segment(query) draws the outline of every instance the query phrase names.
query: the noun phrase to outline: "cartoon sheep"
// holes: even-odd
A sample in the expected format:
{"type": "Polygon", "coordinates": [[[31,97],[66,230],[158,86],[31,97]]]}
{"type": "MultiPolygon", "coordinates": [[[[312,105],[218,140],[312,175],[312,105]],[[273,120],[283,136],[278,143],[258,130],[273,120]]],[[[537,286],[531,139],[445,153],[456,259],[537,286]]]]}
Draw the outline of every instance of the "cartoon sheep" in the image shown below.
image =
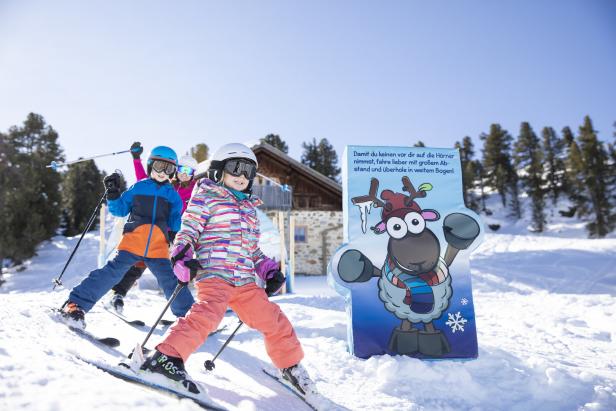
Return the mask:
{"type": "Polygon", "coordinates": [[[467,249],[479,234],[479,224],[471,217],[461,213],[451,213],[443,221],[444,236],[448,244],[444,257],[441,257],[441,247],[438,238],[426,225],[426,221],[437,221],[441,217],[436,210],[421,208],[414,199],[426,197],[426,192],[432,189],[431,184],[421,184],[417,192],[406,175],[402,178],[403,188],[409,195],[384,189],[380,196],[383,201],[377,198],[379,180],[372,178],[368,196],[352,197],[352,202],[357,205],[371,202],[373,206],[383,208],[380,222],[371,228],[377,235],[387,233],[389,237],[385,262],[379,270],[360,250],[351,249],[344,252],[338,263],[338,274],[344,282],[364,282],[378,276],[379,297],[386,309],[403,321],[392,332],[388,347],[391,352],[408,355],[418,353],[428,356],[439,357],[451,351],[448,340],[442,332],[434,327],[433,321],[439,318],[447,308],[452,294],[451,280],[449,269],[459,250],[467,249]],[[415,327],[423,322],[423,330],[415,327]]]}

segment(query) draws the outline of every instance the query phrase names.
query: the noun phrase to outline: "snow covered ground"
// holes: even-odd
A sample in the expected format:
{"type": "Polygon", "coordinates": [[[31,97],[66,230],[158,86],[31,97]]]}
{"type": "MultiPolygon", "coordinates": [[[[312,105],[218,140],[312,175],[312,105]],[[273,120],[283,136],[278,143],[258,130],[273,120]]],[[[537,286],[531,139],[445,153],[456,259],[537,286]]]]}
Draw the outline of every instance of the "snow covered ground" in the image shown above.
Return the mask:
{"type": "MultiPolygon", "coordinates": [[[[346,318],[343,299],[327,286],[325,277],[297,277],[295,294],[275,297],[296,328],[307,355],[304,362],[320,390],[343,409],[362,410],[616,410],[616,239],[592,240],[582,238],[585,233],[568,229],[567,234],[575,237],[512,234],[512,230],[486,235],[485,241],[473,255],[471,263],[479,343],[479,359],[470,361],[422,361],[406,357],[379,356],[363,361],[346,353],[346,318]]],[[[146,331],[129,327],[97,306],[86,317],[90,331],[119,338],[123,344],[117,349],[100,349],[49,318],[48,307],[59,307],[69,291],[95,264],[99,245],[95,236],[89,233],[64,277],[66,289],[51,291],[51,279],[58,275],[78,238],[57,237],[39,247],[38,256],[26,263],[25,270],[5,273],[6,282],[0,288],[0,410],[195,410],[200,408],[189,400],[180,401],[117,379],[79,361],[74,354],[115,363],[145,337],[146,331]]],[[[187,362],[189,374],[207,384],[212,398],[232,410],[302,410],[308,407],[262,373],[261,367],[271,367],[259,333],[244,327],[216,362],[215,372],[206,372],[202,362],[211,358],[232,331],[237,321],[231,313],[223,321],[231,327],[210,339],[187,362]]],[[[165,304],[163,297],[150,288],[151,282],[146,276],[128,296],[126,312],[151,324],[165,304]]],[[[152,347],[163,334],[157,330],[148,345],[152,347]]]]}

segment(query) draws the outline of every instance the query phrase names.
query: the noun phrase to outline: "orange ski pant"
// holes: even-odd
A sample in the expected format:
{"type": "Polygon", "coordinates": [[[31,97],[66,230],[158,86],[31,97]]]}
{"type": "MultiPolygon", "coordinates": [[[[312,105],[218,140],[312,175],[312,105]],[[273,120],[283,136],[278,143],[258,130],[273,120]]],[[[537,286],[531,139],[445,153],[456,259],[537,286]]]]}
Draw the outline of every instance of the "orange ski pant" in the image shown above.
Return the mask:
{"type": "Polygon", "coordinates": [[[300,362],[304,355],[301,345],[290,322],[281,310],[279,306],[269,300],[264,290],[253,283],[238,287],[232,285],[219,278],[210,278],[196,283],[197,293],[197,299],[185,317],[179,319],[169,330],[163,341],[156,348],[162,353],[170,356],[181,357],[184,361],[205,342],[209,333],[215,330],[223,318],[228,306],[232,309],[245,324],[263,334],[266,350],[274,365],[278,368],[287,368],[300,362]]]}

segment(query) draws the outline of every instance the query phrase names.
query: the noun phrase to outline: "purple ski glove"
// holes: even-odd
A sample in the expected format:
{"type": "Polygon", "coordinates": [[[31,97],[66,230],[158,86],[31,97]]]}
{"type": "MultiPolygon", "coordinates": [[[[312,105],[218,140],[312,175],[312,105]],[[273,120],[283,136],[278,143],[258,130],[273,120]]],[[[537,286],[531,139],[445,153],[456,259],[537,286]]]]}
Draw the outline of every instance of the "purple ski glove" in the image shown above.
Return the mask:
{"type": "Polygon", "coordinates": [[[174,273],[180,282],[184,283],[188,283],[191,279],[191,269],[185,265],[186,262],[192,259],[193,253],[192,249],[189,244],[176,244],[171,253],[171,259],[174,273]]]}
{"type": "Polygon", "coordinates": [[[256,267],[256,274],[264,281],[266,281],[274,276],[275,272],[279,270],[279,264],[275,261],[267,257],[265,257],[256,267]]]}
{"type": "Polygon", "coordinates": [[[184,283],[188,283],[191,279],[191,270],[185,265],[185,261],[179,260],[181,261],[178,261],[174,264],[173,269],[175,276],[177,277],[179,282],[184,283]]]}
{"type": "Polygon", "coordinates": [[[178,261],[186,261],[192,259],[193,255],[193,251],[189,244],[185,244],[179,243],[180,244],[175,244],[171,251],[171,258],[173,265],[178,261]]]}

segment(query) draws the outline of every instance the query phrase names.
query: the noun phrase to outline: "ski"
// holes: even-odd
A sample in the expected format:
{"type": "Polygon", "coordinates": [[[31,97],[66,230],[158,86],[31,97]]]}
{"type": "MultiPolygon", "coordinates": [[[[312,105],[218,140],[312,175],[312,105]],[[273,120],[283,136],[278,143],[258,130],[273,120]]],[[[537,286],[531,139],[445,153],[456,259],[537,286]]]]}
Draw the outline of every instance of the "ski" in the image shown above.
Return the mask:
{"type": "MultiPolygon", "coordinates": [[[[146,323],[144,321],[137,319],[131,319],[118,312],[112,307],[105,304],[103,306],[106,311],[120,319],[126,323],[134,327],[138,328],[145,327],[146,323]]],[[[175,323],[175,320],[161,319],[159,323],[159,327],[167,327],[175,323]]],[[[223,325],[209,334],[210,336],[214,335],[223,331],[227,328],[227,325],[223,325]]]]}
{"type": "Polygon", "coordinates": [[[104,346],[114,348],[119,346],[121,342],[117,339],[112,337],[101,337],[76,325],[72,325],[63,319],[63,315],[60,309],[56,308],[51,308],[52,319],[65,325],[72,331],[90,341],[96,344],[100,344],[104,346]]]}
{"type": "Polygon", "coordinates": [[[271,378],[279,383],[305,403],[309,407],[313,410],[318,411],[334,410],[339,411],[348,410],[348,409],[334,402],[317,392],[311,392],[305,395],[299,391],[287,380],[273,372],[266,369],[262,369],[263,372],[271,378]]]}
{"type": "Polygon", "coordinates": [[[87,339],[95,343],[99,343],[105,346],[114,348],[119,346],[121,341],[116,338],[112,337],[100,337],[85,330],[81,328],[68,325],[69,329],[87,339]]]}
{"type": "Polygon", "coordinates": [[[213,331],[208,335],[211,336],[212,336],[217,334],[227,329],[228,327],[228,325],[226,324],[222,326],[213,331]]]}
{"type": "MultiPolygon", "coordinates": [[[[217,334],[227,329],[227,325],[223,325],[223,326],[211,332],[208,336],[209,337],[217,334]]],[[[148,355],[150,354],[152,350],[147,348],[148,347],[142,347],[142,350],[144,354],[148,355]]],[[[132,353],[127,357],[131,359],[132,353]]]]}
{"type": "Polygon", "coordinates": [[[308,406],[315,411],[319,411],[318,409],[307,401],[304,395],[299,392],[293,385],[286,380],[280,377],[275,375],[266,369],[262,369],[263,372],[274,380],[275,380],[301,400],[308,406]]]}
{"type": "Polygon", "coordinates": [[[113,308],[106,304],[104,304],[103,307],[106,311],[113,315],[117,317],[126,323],[134,327],[143,327],[146,325],[144,321],[138,319],[134,319],[132,320],[124,315],[120,313],[113,308]]]}
{"type": "MultiPolygon", "coordinates": [[[[228,325],[226,324],[221,326],[215,330],[211,332],[208,336],[212,336],[217,334],[227,329],[228,325]]],[[[162,319],[159,324],[160,326],[165,327],[169,326],[175,323],[175,321],[173,320],[168,320],[162,319]]]]}
{"type": "MultiPolygon", "coordinates": [[[[120,365],[114,366],[102,362],[90,360],[77,356],[80,360],[101,370],[115,377],[170,396],[180,399],[190,399],[198,405],[207,410],[220,411],[226,411],[226,408],[216,404],[205,394],[194,394],[187,391],[178,382],[177,387],[171,385],[166,385],[160,382],[160,378],[166,379],[166,377],[141,371],[134,371],[129,365],[121,363],[120,365]]],[[[205,391],[205,387],[200,383],[197,384],[201,390],[205,391]]]]}

